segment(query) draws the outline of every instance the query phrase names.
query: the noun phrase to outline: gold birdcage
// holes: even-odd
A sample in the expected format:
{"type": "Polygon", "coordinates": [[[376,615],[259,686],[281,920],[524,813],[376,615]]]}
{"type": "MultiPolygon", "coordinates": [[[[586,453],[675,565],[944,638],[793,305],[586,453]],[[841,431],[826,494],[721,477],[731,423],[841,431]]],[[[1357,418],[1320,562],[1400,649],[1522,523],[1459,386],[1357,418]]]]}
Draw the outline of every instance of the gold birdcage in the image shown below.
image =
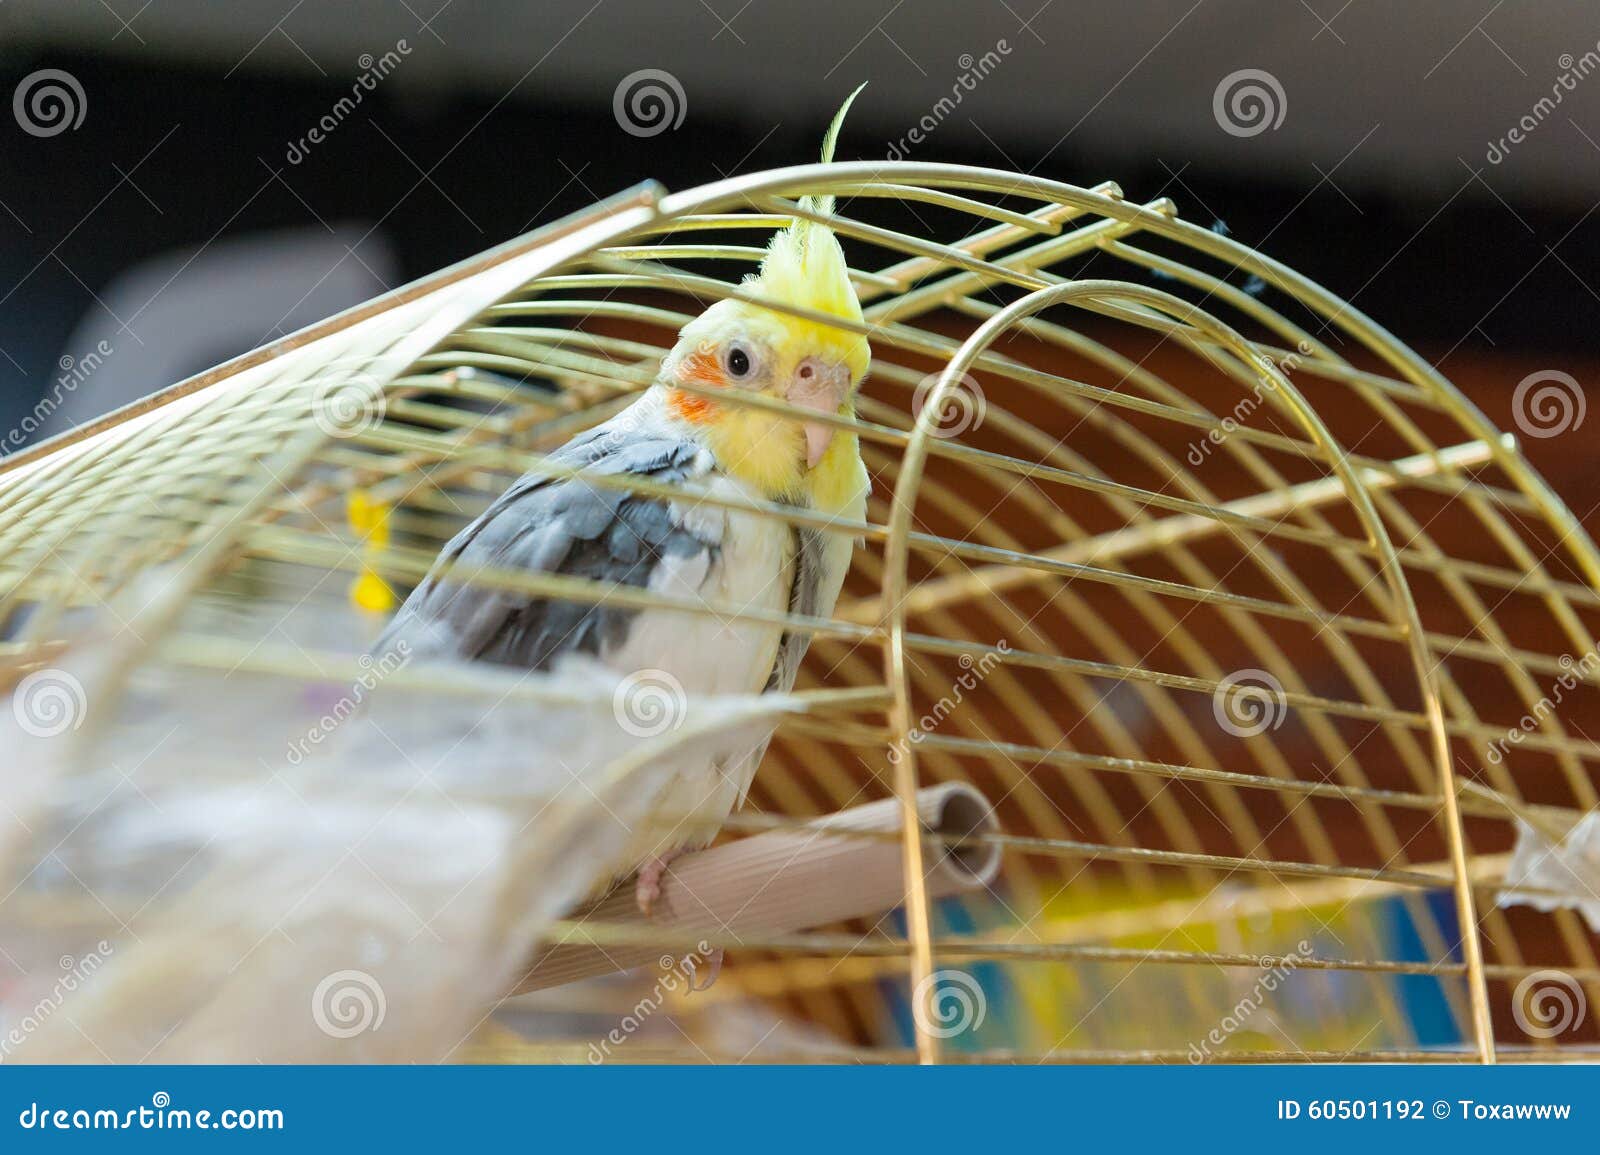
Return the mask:
{"type": "MultiPolygon", "coordinates": [[[[374,627],[450,535],[544,453],[623,407],[650,382],[681,324],[740,285],[805,193],[837,193],[831,224],[850,259],[875,360],[854,420],[874,485],[866,524],[818,527],[862,539],[837,611],[815,631],[798,690],[819,695],[817,711],[782,727],[724,841],[815,830],[818,816],[957,784],[987,804],[958,830],[893,836],[906,881],[901,902],[873,917],[722,935],[728,965],[711,990],[666,996],[660,1018],[677,1026],[618,1046],[629,1061],[745,1058],[742,1030],[778,1039],[752,1057],[797,1060],[1119,1061],[1593,1058],[1585,995],[1600,991],[1595,935],[1569,895],[1544,912],[1501,902],[1518,837],[1561,841],[1596,803],[1596,622],[1600,553],[1517,447],[1428,363],[1346,301],[1228,236],[1183,220],[1171,200],[1133,203],[1111,182],[1086,189],[1019,173],[941,164],[852,162],[783,168],[673,194],[649,184],[245,356],[0,464],[0,643],[13,683],[70,651],[73,621],[110,605],[147,570],[175,565],[192,597],[288,610],[308,598],[351,599],[374,627]],[[953,891],[929,887],[934,862],[961,848],[1000,857],[953,891]],[[1548,982],[1572,1012],[1551,1023],[1548,982]]],[[[581,1060],[638,993],[615,976],[510,996],[468,1053],[482,1059],[581,1060]]],[[[159,622],[141,629],[137,660],[298,673],[293,652],[235,647],[159,622]]],[[[637,921],[609,942],[684,947],[637,921]]],[[[608,597],[568,581],[561,596],[608,597]]]]}

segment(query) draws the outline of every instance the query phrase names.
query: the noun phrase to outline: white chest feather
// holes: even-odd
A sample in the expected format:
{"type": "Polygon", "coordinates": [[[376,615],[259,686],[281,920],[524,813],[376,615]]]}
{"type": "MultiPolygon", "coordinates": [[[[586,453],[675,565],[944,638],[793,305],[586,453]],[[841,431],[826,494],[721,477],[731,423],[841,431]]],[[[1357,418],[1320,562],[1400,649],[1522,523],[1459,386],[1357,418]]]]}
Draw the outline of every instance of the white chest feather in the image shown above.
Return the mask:
{"type": "MultiPolygon", "coordinates": [[[[674,511],[703,537],[720,539],[720,546],[711,554],[665,560],[650,579],[649,590],[703,608],[690,612],[661,608],[643,610],[633,621],[622,644],[601,655],[606,665],[625,674],[639,673],[652,684],[686,696],[759,693],[767,686],[783,632],[782,624],[752,620],[743,613],[760,614],[770,620],[788,610],[795,565],[793,535],[785,523],[720,506],[683,504],[674,511]]],[[[723,750],[699,771],[678,775],[652,810],[666,819],[663,826],[637,831],[630,852],[637,863],[684,844],[703,844],[746,793],[765,741],[752,745],[747,737],[743,748],[723,750]]],[[[717,495],[750,501],[751,495],[739,482],[718,476],[708,485],[717,495]]]]}
{"type": "MultiPolygon", "coordinates": [[[[793,536],[783,522],[703,503],[674,506],[674,514],[722,542],[714,554],[663,561],[649,581],[650,591],[708,608],[691,612],[654,608],[644,611],[634,620],[622,645],[603,657],[608,665],[625,673],[654,668],[670,674],[691,694],[756,693],[764,688],[782,631],[781,625],[752,621],[740,615],[746,612],[771,616],[786,611],[793,579],[793,536]]],[[[719,476],[708,484],[714,495],[751,501],[751,496],[740,483],[719,476]]]]}

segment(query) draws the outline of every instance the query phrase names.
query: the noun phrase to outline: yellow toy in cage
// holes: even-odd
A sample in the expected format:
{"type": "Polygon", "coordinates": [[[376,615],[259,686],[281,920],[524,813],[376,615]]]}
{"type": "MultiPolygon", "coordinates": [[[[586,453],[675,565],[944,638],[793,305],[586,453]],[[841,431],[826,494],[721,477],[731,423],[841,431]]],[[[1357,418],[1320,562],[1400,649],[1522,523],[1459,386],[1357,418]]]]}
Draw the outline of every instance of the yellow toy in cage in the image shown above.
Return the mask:
{"type": "MultiPolygon", "coordinates": [[[[279,1057],[1158,1061],[1593,1057],[1581,1010],[1600,973],[1581,898],[1521,863],[1530,844],[1558,856],[1595,806],[1594,663],[1600,553],[1515,445],[1406,345],[1307,277],[1109,182],[1086,188],[1007,171],[930,163],[842,162],[758,172],[676,194],[648,184],[169,389],[0,465],[0,636],[15,713],[0,944],[33,964],[103,942],[111,957],[79,1005],[118,1058],[153,1036],[156,1057],[238,1056],[243,1036],[279,1057]],[[560,874],[574,800],[517,798],[514,774],[489,780],[307,775],[347,718],[379,713],[397,741],[435,725],[472,750],[484,701],[571,712],[577,731],[606,725],[613,699],[484,670],[364,658],[394,597],[423,580],[444,544],[528,470],[573,476],[551,452],[649,389],[680,328],[729,299],[871,343],[872,369],[850,413],[822,422],[857,438],[872,486],[860,520],[772,502],[731,502],[746,515],[861,540],[831,615],[779,605],[758,620],[813,636],[794,688],[772,718],[747,701],[670,736],[680,750],[723,724],[779,728],[721,843],[672,865],[646,918],[626,888],[580,911],[542,907],[524,880],[560,874]],[[808,312],[749,283],[771,235],[799,219],[839,237],[861,312],[808,312]],[[269,717],[282,755],[237,765],[222,756],[269,717]],[[325,1010],[314,1033],[279,1023],[262,986],[325,1010]],[[1544,1013],[1552,971],[1576,1010],[1555,1031],[1544,1013]],[[256,901],[222,932],[205,914],[243,890],[256,901]],[[709,991],[681,976],[721,948],[728,962],[709,991]],[[205,847],[175,836],[182,820],[216,829],[205,847]],[[1562,710],[1540,709],[1556,679],[1571,678],[1562,710]],[[45,690],[69,719],[40,722],[45,690]]],[[[484,571],[449,576],[493,598],[691,608],[584,578],[484,571]]],[[[345,746],[343,771],[394,757],[377,741],[345,746]]],[[[35,1054],[80,1056],[83,1044],[45,1026],[35,1054]]],[[[604,756],[636,766],[653,721],[604,756]]]]}

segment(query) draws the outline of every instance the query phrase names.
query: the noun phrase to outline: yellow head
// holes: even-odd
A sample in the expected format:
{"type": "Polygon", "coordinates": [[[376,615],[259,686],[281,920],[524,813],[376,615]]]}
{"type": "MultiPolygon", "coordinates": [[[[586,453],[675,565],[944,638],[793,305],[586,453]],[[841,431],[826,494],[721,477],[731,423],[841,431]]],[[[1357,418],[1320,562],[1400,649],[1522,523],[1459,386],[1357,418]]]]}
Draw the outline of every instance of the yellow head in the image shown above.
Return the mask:
{"type": "MultiPolygon", "coordinates": [[[[853,478],[860,455],[854,434],[846,430],[721,401],[715,393],[735,389],[759,393],[820,414],[852,415],[854,393],[870,367],[870,346],[862,333],[731,298],[715,304],[681,330],[679,339],[663,363],[661,379],[671,411],[696,427],[717,458],[721,468],[775,499],[799,499],[827,508],[834,491],[853,478]],[[685,385],[714,392],[690,392],[685,385]]],[[[863,317],[840,245],[828,227],[798,217],[772,240],[758,272],[743,283],[748,294],[812,313],[862,325],[863,317]]],[[[838,130],[856,93],[852,93],[836,116],[823,143],[822,161],[831,161],[838,130]]],[[[802,207],[822,214],[832,211],[832,197],[802,198],[802,207]]]]}

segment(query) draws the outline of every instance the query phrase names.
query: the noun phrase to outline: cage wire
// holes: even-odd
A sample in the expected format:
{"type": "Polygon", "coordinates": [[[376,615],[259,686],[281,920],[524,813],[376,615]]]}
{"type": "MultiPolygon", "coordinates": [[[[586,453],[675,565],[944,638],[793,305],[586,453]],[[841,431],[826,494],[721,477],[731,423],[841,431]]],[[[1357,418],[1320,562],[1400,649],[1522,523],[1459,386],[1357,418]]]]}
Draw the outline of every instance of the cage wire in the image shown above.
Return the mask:
{"type": "MultiPolygon", "coordinates": [[[[782,724],[726,842],[936,785],[968,783],[991,802],[993,825],[950,838],[896,834],[908,882],[897,910],[784,934],[706,935],[730,954],[716,985],[690,995],[648,968],[508,997],[462,1055],[492,1060],[589,1060],[623,1013],[632,1016],[619,1057],[652,1060],[1227,1061],[1593,1059],[1600,1051],[1582,1006],[1600,991],[1594,932],[1572,901],[1544,911],[1501,903],[1514,844],[1533,830],[1557,844],[1596,805],[1595,662],[1600,565],[1593,541],[1505,435],[1429,364],[1345,300],[1222,233],[1183,220],[1170,199],[1131,203],[1113,182],[1084,188],[1004,171],[941,164],[851,162],[780,169],[673,194],[651,183],[234,361],[0,464],[0,645],[10,685],[54,662],[146,572],[176,566],[188,600],[214,616],[142,622],[130,664],[322,678],[321,647],[357,653],[451,535],[548,451],[621,409],[650,384],[678,329],[715,299],[743,295],[769,235],[798,215],[826,221],[843,242],[865,312],[874,365],[852,420],[874,483],[866,523],[846,526],[778,505],[759,512],[861,540],[837,610],[814,631],[797,689],[815,708],[782,724]],[[998,878],[952,898],[928,893],[929,860],[976,843],[1001,854],[998,878]],[[1567,984],[1578,1014],[1556,1032],[1526,1006],[1550,971],[1567,984]],[[242,642],[215,624],[245,604],[266,626],[242,642]],[[278,626],[310,605],[327,615],[289,646],[278,626]],[[836,212],[808,215],[800,196],[838,194],[836,212]]],[[[471,580],[592,603],[617,593],[576,579],[482,573],[471,580]]],[[[690,945],[639,924],[605,933],[589,919],[589,940],[682,951],[690,945]]]]}

